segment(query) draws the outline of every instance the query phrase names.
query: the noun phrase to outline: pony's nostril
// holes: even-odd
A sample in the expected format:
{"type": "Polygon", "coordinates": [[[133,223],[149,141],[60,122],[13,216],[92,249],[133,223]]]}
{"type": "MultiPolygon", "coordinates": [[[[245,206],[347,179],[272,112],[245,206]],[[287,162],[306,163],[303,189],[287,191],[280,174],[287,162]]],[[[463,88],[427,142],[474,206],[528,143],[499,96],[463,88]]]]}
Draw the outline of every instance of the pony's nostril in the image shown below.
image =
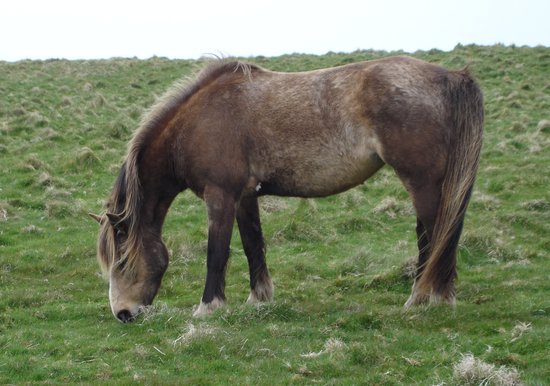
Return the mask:
{"type": "Polygon", "coordinates": [[[123,310],[119,312],[118,311],[117,317],[122,323],[126,323],[132,319],[132,314],[127,310],[123,310]]]}

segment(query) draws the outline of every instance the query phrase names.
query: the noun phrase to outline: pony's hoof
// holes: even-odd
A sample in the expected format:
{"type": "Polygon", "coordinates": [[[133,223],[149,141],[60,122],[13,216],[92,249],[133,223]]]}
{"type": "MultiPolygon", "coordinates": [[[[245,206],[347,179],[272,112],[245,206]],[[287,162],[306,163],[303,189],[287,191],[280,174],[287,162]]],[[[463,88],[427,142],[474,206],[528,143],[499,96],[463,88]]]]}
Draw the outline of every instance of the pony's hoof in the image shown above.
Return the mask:
{"type": "Polygon", "coordinates": [[[254,289],[251,290],[248,298],[246,302],[249,304],[254,304],[270,302],[273,300],[274,287],[271,279],[267,279],[265,283],[257,283],[254,289]]]}
{"type": "Polygon", "coordinates": [[[259,304],[272,302],[273,298],[271,297],[258,296],[258,295],[255,291],[251,291],[246,301],[247,304],[259,304]]]}
{"type": "Polygon", "coordinates": [[[424,304],[434,305],[441,304],[446,304],[454,308],[456,305],[456,299],[454,295],[444,296],[437,294],[433,294],[429,295],[425,294],[420,294],[414,291],[404,305],[404,310],[407,311],[414,306],[424,304]]]}
{"type": "Polygon", "coordinates": [[[198,318],[206,316],[211,314],[217,309],[225,305],[224,301],[218,298],[214,298],[211,302],[207,303],[201,302],[194,311],[193,313],[193,317],[198,318]]]}
{"type": "Polygon", "coordinates": [[[405,311],[409,310],[414,306],[428,303],[430,298],[429,296],[424,294],[420,294],[415,291],[410,295],[410,296],[406,302],[403,307],[405,311]]]}
{"type": "Polygon", "coordinates": [[[434,296],[430,297],[430,304],[445,304],[453,308],[457,307],[456,306],[456,297],[453,295],[444,296],[438,295],[440,296],[434,296]]]}

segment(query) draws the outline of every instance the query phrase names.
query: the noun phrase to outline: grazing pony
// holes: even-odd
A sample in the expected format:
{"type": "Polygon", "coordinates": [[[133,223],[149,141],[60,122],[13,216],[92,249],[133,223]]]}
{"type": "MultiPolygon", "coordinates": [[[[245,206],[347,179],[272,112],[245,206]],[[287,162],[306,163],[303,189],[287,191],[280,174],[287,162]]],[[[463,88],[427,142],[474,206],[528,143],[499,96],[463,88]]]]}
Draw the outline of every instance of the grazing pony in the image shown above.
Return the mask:
{"type": "Polygon", "coordinates": [[[223,61],[211,62],[193,81],[175,84],[146,114],[129,145],[128,154],[117,178],[104,215],[91,215],[101,224],[98,242],[98,259],[110,282],[109,295],[112,312],[122,323],[133,319],[143,307],[152,303],[168,265],[168,253],[161,237],[162,226],[169,207],[177,194],[188,188],[205,201],[208,214],[207,274],[202,300],[193,315],[207,314],[224,304],[225,275],[233,226],[236,218],[250,271],[250,302],[272,301],[273,286],[265,260],[265,247],[259,218],[258,197],[265,195],[305,197],[322,197],[342,192],[364,182],[386,163],[392,167],[410,194],[416,211],[419,256],[415,279],[406,307],[430,301],[455,302],[456,252],[479,161],[483,127],[483,99],[479,87],[466,70],[450,71],[439,66],[407,57],[392,57],[384,59],[307,72],[287,73],[269,71],[252,64],[223,61]]]}

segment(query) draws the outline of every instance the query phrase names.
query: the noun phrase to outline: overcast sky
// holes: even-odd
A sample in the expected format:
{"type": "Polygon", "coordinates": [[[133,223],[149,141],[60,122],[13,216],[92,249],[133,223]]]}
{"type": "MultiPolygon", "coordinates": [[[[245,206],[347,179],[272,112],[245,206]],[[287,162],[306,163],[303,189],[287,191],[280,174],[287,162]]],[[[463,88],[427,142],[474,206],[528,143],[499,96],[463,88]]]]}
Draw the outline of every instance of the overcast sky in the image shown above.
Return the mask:
{"type": "Polygon", "coordinates": [[[550,0],[284,0],[182,0],[178,1],[158,0],[1,0],[0,5],[0,60],[44,59],[53,58],[83,59],[121,57],[147,58],[155,55],[173,58],[197,58],[206,54],[215,54],[227,56],[273,56],[288,53],[304,53],[323,54],[329,51],[350,52],[359,49],[403,50],[409,52],[434,48],[450,51],[457,43],[490,45],[498,43],[535,46],[539,45],[550,46],[550,0]]]}

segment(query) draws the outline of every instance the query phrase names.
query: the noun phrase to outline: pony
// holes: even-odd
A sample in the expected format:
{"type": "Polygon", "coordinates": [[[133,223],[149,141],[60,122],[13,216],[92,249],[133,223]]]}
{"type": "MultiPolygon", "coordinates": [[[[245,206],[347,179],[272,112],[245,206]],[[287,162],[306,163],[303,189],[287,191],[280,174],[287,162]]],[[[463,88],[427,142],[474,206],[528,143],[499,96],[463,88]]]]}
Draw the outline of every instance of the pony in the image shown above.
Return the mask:
{"type": "Polygon", "coordinates": [[[225,273],[229,255],[231,234],[236,219],[250,272],[250,303],[272,301],[274,288],[265,259],[266,250],[259,216],[258,197],[265,195],[301,197],[322,197],[339,193],[363,183],[386,164],[392,167],[410,195],[415,209],[418,258],[411,294],[404,308],[423,303],[443,302],[454,305],[457,249],[480,158],[484,116],[482,92],[468,69],[453,70],[409,57],[388,57],[381,59],[304,72],[287,73],[270,71],[253,64],[224,60],[210,62],[193,80],[179,81],[149,109],[129,144],[128,151],[102,215],[91,215],[101,224],[98,239],[98,260],[109,281],[109,296],[112,313],[121,323],[134,319],[144,307],[152,304],[168,265],[169,255],[161,236],[164,219],[174,198],[188,188],[206,203],[208,219],[208,236],[206,281],[201,300],[193,316],[207,315],[225,303],[225,273]]]}

